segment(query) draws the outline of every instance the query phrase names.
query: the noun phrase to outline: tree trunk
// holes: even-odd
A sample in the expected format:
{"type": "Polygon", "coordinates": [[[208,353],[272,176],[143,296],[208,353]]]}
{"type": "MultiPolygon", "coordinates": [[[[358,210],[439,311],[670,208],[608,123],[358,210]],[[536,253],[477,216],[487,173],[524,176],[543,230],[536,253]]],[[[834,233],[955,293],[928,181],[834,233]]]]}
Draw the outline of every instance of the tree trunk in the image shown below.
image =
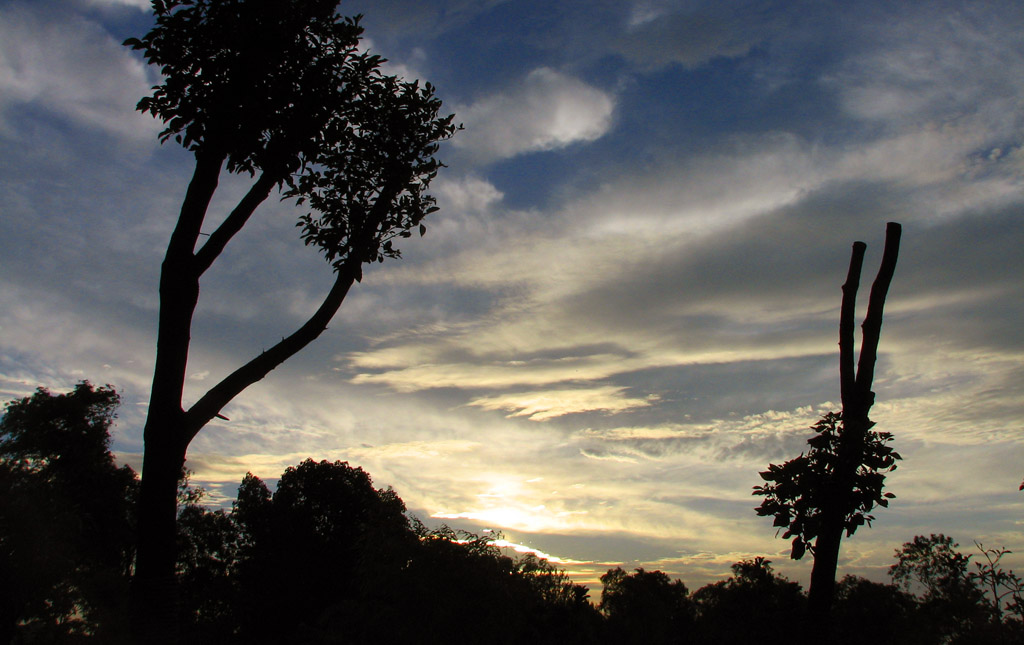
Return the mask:
{"type": "Polygon", "coordinates": [[[209,204],[216,189],[224,156],[197,153],[196,166],[161,268],[157,350],[151,393],[144,432],[144,458],[137,514],[138,534],[135,571],[132,583],[131,614],[132,630],[136,643],[178,643],[178,607],[175,574],[177,485],[184,463],[188,432],[181,404],[187,365],[191,324],[199,294],[199,275],[194,260],[194,249],[209,204]]]}
{"type": "Polygon", "coordinates": [[[822,512],[821,524],[815,544],[811,583],[808,595],[808,608],[810,632],[807,642],[825,642],[829,640],[830,612],[833,601],[839,554],[855,476],[863,460],[864,441],[873,424],[868,415],[874,401],[874,394],[871,390],[885,299],[895,270],[902,228],[896,223],[888,223],[882,262],[870,293],[868,310],[862,327],[863,335],[859,361],[854,372],[854,317],[857,293],[866,244],[859,242],[854,243],[847,279],[842,288],[843,294],[840,318],[840,367],[842,415],[838,461],[822,512]]]}
{"type": "Polygon", "coordinates": [[[146,431],[151,437],[155,432],[173,441],[146,440],[138,513],[138,544],[135,574],[132,583],[132,627],[138,643],[179,643],[179,600],[175,579],[177,485],[185,461],[185,447],[175,440],[178,429],[175,419],[147,421],[146,431]]]}
{"type": "MultiPolygon", "coordinates": [[[[188,446],[197,433],[236,396],[320,336],[338,310],[353,283],[360,278],[364,256],[354,252],[337,270],[336,281],[320,307],[299,329],[228,375],[199,399],[188,411],[181,409],[192,321],[199,294],[199,278],[260,202],[266,198],[274,181],[262,176],[201,250],[194,251],[201,225],[216,185],[223,158],[197,156],[197,165],[162,267],[160,287],[161,299],[155,371],[144,433],[145,448],[138,515],[138,539],[136,569],[132,584],[132,631],[136,643],[161,645],[179,642],[179,603],[175,576],[177,488],[188,446]]],[[[366,229],[355,233],[364,248],[375,231],[376,222],[382,221],[402,186],[393,181],[382,190],[372,210],[366,229]]]]}

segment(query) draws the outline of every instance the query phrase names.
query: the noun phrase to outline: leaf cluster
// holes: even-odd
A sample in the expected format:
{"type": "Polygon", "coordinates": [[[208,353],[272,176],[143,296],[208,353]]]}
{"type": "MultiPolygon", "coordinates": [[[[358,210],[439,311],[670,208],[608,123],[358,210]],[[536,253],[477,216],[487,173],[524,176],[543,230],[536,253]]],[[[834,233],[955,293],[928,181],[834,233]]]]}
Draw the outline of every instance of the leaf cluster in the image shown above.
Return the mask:
{"type": "Polygon", "coordinates": [[[33,396],[8,403],[0,425],[0,459],[10,465],[50,479],[63,477],[77,471],[83,463],[104,463],[112,460],[109,456],[109,427],[116,416],[116,409],[120,401],[119,395],[110,386],[94,388],[87,380],[76,385],[72,393],[55,395],[40,387],[33,396]]]}
{"type": "Polygon", "coordinates": [[[425,192],[443,164],[435,158],[440,142],[451,137],[458,127],[453,124],[453,115],[438,117],[441,102],[434,94],[435,88],[429,83],[409,82],[380,74],[375,60],[366,70],[359,95],[339,108],[338,114],[322,131],[322,144],[315,155],[306,159],[299,173],[289,179],[285,196],[295,198],[298,204],[308,204],[311,210],[298,219],[304,244],[317,247],[337,271],[346,262],[364,263],[400,257],[395,239],[410,237],[416,228],[421,236],[427,230],[422,220],[437,209],[434,197],[425,192]]]}
{"type": "Polygon", "coordinates": [[[197,642],[405,642],[423,634],[444,633],[454,639],[472,641],[490,628],[499,635],[494,642],[594,642],[572,632],[598,616],[587,600],[587,590],[546,561],[530,556],[518,560],[505,556],[494,543],[499,534],[480,535],[446,526],[430,529],[407,515],[404,503],[390,488],[376,489],[368,473],[347,463],[307,460],[284,471],[273,494],[261,479],[249,473],[239,486],[238,497],[230,514],[188,505],[179,516],[178,580],[183,586],[183,621],[190,640],[197,642]]]}
{"type": "Polygon", "coordinates": [[[1005,570],[1000,567],[1000,562],[1003,556],[1013,552],[1005,548],[993,549],[986,549],[982,543],[976,541],[975,544],[985,559],[985,562],[974,562],[978,572],[972,574],[972,578],[984,589],[990,594],[993,608],[997,616],[1001,618],[1004,610],[1008,610],[1018,621],[1024,621],[1024,579],[1017,575],[1011,570],[1005,570]]]}
{"type": "Polygon", "coordinates": [[[166,123],[160,141],[172,138],[193,153],[225,161],[228,171],[257,174],[283,189],[283,195],[311,208],[297,222],[305,244],[317,247],[337,271],[349,260],[358,280],[360,264],[400,256],[394,240],[425,232],[423,217],[437,210],[427,189],[442,163],[434,157],[441,142],[455,134],[454,115],[439,117],[441,103],[430,83],[408,82],[380,73],[384,59],[360,48],[360,17],[343,17],[335,13],[336,0],[153,0],[156,25],[143,37],[124,41],[162,71],[164,81],[137,105],[166,123]]]}
{"type": "Polygon", "coordinates": [[[206,150],[227,158],[229,171],[253,173],[272,164],[289,166],[294,170],[310,139],[329,117],[335,100],[345,100],[354,61],[367,58],[356,51],[362,29],[357,19],[335,16],[333,0],[152,0],[155,25],[143,38],[130,38],[123,44],[141,52],[149,63],[159,67],[164,81],[153,88],[153,94],[140,100],[137,108],[162,120],[166,126],[160,135],[163,143],[172,137],[191,152],[206,150]]]}
{"type": "Polygon", "coordinates": [[[844,527],[848,538],[863,524],[870,526],[875,517],[869,513],[876,505],[886,507],[893,494],[883,491],[885,474],[894,470],[901,457],[889,444],[893,438],[891,433],[875,432],[869,429],[862,433],[846,432],[841,413],[828,412],[812,428],[817,433],[808,440],[809,450],[795,458],[780,465],[772,464],[759,475],[767,483],[754,487],[753,494],[766,498],[756,509],[758,516],[772,516],[784,539],[792,539],[791,558],[800,559],[808,550],[813,554],[814,542],[820,531],[823,513],[830,512],[842,513],[844,527]]]}

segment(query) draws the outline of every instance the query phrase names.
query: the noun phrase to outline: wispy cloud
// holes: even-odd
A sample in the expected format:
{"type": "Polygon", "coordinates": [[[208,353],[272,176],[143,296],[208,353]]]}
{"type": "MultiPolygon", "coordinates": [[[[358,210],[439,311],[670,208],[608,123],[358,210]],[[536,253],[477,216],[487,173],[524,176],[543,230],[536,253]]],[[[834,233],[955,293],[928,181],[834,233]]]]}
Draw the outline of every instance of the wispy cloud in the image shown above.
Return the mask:
{"type": "Polygon", "coordinates": [[[652,395],[646,398],[639,398],[624,396],[625,388],[607,386],[591,389],[569,389],[503,394],[477,398],[467,404],[485,409],[510,411],[512,417],[525,417],[535,421],[542,421],[569,414],[592,411],[600,411],[606,413],[620,412],[650,405],[657,397],[652,395]]]}
{"type": "Polygon", "coordinates": [[[49,11],[44,14],[29,5],[14,2],[0,9],[0,127],[7,136],[19,136],[10,116],[10,110],[31,106],[88,127],[95,127],[136,143],[149,142],[158,130],[152,118],[135,113],[134,108],[137,101],[149,88],[150,82],[143,64],[133,57],[96,23],[69,12],[49,11]]]}
{"type": "Polygon", "coordinates": [[[103,7],[129,7],[145,11],[149,11],[152,5],[151,0],[84,0],[88,4],[103,7]]]}

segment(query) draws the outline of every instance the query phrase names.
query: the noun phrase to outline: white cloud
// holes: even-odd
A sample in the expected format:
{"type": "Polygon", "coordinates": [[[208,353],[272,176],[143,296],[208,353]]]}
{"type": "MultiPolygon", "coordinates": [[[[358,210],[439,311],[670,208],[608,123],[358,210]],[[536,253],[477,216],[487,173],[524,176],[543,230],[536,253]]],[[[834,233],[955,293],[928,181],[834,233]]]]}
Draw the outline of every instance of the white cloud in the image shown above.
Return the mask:
{"type": "Polygon", "coordinates": [[[478,162],[488,162],[530,152],[560,149],[574,143],[594,141],[604,135],[611,127],[615,101],[611,95],[582,81],[547,67],[541,67],[530,72],[521,84],[511,89],[484,98],[468,106],[457,106],[454,111],[466,129],[453,139],[453,145],[478,162]]]}
{"type": "Polygon", "coordinates": [[[490,410],[502,410],[511,411],[510,417],[526,417],[534,421],[542,421],[569,414],[594,411],[613,413],[649,406],[656,397],[639,398],[624,396],[625,387],[602,386],[597,388],[548,390],[534,392],[502,394],[474,399],[468,405],[475,406],[490,410]]]}
{"type": "Polygon", "coordinates": [[[426,53],[421,47],[414,48],[407,59],[400,61],[393,59],[379,49],[373,39],[364,35],[360,42],[360,50],[384,57],[380,70],[385,75],[397,77],[405,81],[411,82],[417,80],[428,80],[421,71],[427,62],[426,53]]]}
{"type": "Polygon", "coordinates": [[[95,23],[69,13],[40,12],[18,4],[0,8],[0,128],[10,136],[16,136],[18,127],[11,112],[14,107],[29,105],[84,125],[135,141],[154,138],[157,126],[153,119],[135,112],[135,104],[149,89],[145,66],[95,23]]]}
{"type": "Polygon", "coordinates": [[[145,11],[151,10],[151,0],[86,0],[87,4],[102,7],[130,7],[145,11]]]}
{"type": "Polygon", "coordinates": [[[498,203],[504,197],[503,193],[488,181],[475,175],[471,175],[452,179],[445,177],[439,178],[433,186],[438,199],[438,205],[446,214],[445,220],[449,217],[448,212],[461,213],[483,213],[498,203]]]}
{"type": "Polygon", "coordinates": [[[846,61],[838,73],[827,80],[838,85],[842,106],[853,116],[890,126],[900,126],[925,122],[952,123],[966,116],[983,117],[992,133],[1006,134],[1007,125],[1012,129],[1024,95],[1019,79],[1024,71],[1024,38],[1021,31],[1024,26],[1024,18],[1015,2],[1001,5],[997,2],[964,6],[954,13],[923,6],[919,10],[908,4],[901,19],[864,25],[863,50],[846,61]]]}

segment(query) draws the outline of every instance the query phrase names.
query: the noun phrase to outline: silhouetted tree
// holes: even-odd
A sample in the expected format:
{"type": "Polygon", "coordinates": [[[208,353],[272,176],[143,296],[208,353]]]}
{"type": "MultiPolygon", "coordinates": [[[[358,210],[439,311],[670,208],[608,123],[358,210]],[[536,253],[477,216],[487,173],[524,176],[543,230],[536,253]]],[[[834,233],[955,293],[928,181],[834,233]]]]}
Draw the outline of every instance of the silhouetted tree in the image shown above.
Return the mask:
{"type": "Polygon", "coordinates": [[[933,534],[927,537],[917,536],[910,542],[906,542],[894,555],[899,561],[891,567],[889,572],[895,583],[908,591],[916,591],[920,594],[921,611],[935,638],[944,642],[971,642],[985,632],[995,618],[995,612],[985,600],[983,591],[979,588],[969,570],[971,556],[965,555],[958,550],[959,545],[950,537],[940,534],[933,534]]]}
{"type": "Polygon", "coordinates": [[[120,398],[114,389],[81,382],[69,393],[55,395],[40,387],[32,396],[8,403],[0,424],[0,580],[0,642],[9,643],[17,635],[18,642],[75,642],[89,638],[102,642],[120,642],[128,637],[124,620],[134,539],[133,513],[138,480],[130,466],[118,467],[110,450],[110,428],[120,398]]]}
{"type": "Polygon", "coordinates": [[[368,572],[405,564],[404,553],[414,541],[402,501],[391,489],[376,490],[367,472],[343,462],[314,461],[310,459],[284,472],[273,495],[259,479],[248,475],[240,489],[233,516],[241,528],[238,580],[244,593],[239,603],[241,632],[245,642],[283,643],[299,641],[315,633],[332,607],[357,602],[360,595],[369,592],[365,586],[376,583],[368,572]]]}
{"type": "Polygon", "coordinates": [[[202,494],[194,494],[186,497],[178,513],[178,545],[176,573],[182,591],[181,616],[183,641],[199,644],[206,643],[225,644],[234,642],[238,631],[238,619],[236,605],[241,594],[237,575],[242,537],[239,527],[230,515],[222,510],[211,510],[201,506],[202,494]]]}
{"type": "Polygon", "coordinates": [[[854,370],[854,317],[857,293],[866,245],[862,241],[854,244],[848,275],[843,287],[839,334],[842,413],[827,413],[814,429],[819,433],[808,441],[811,447],[807,454],[779,466],[772,464],[761,476],[768,483],[754,488],[754,494],[766,497],[757,510],[758,515],[774,515],[774,525],[786,529],[783,538],[793,538],[792,558],[800,559],[808,549],[814,557],[808,601],[811,641],[827,641],[828,616],[833,598],[839,551],[844,531],[848,538],[862,525],[874,519],[869,513],[875,505],[887,506],[892,493],[882,493],[885,473],[895,469],[899,454],[886,445],[892,438],[890,434],[872,432],[874,422],[867,417],[875,397],[872,385],[884,305],[897,261],[901,228],[899,224],[888,223],[881,267],[871,289],[858,364],[854,370]]]}
{"type": "Polygon", "coordinates": [[[1004,570],[999,566],[1002,557],[1013,552],[1005,548],[995,549],[986,549],[982,543],[976,541],[975,543],[986,562],[975,562],[977,572],[973,574],[978,584],[991,599],[994,612],[1001,621],[1005,611],[1019,620],[1024,620],[1024,581],[1012,571],[1004,570]]]}
{"type": "Polygon", "coordinates": [[[138,638],[147,642],[175,641],[175,486],[191,439],[237,395],[318,337],[340,306],[352,284],[362,278],[362,264],[399,256],[394,240],[424,230],[422,218],[437,208],[425,190],[441,165],[434,157],[440,141],[453,135],[452,117],[439,117],[440,102],[429,84],[408,83],[380,74],[381,59],[357,48],[362,31],[357,18],[342,18],[335,13],[336,0],[152,0],[156,24],[144,37],[125,41],[160,69],[165,79],[137,106],[165,122],[161,142],[172,138],[195,155],[195,168],[162,264],[156,364],[146,424],[138,554],[133,597],[138,638]],[[200,279],[274,188],[311,210],[298,219],[303,241],[321,251],[336,273],[335,283],[316,312],[299,329],[228,375],[185,410],[182,401],[192,319],[198,301],[200,279]],[[253,177],[251,188],[199,246],[200,235],[223,169],[253,177]]]}
{"type": "Polygon", "coordinates": [[[432,530],[413,520],[412,529],[417,538],[402,567],[397,569],[380,560],[366,572],[372,584],[365,584],[353,602],[333,606],[319,631],[324,643],[343,634],[352,642],[403,642],[410,639],[473,642],[486,637],[487,641],[501,644],[534,643],[593,643],[598,636],[599,616],[587,600],[587,589],[570,581],[566,575],[545,561],[529,556],[518,561],[502,554],[493,543],[497,534],[478,535],[444,526],[432,530]]]}
{"type": "Polygon", "coordinates": [[[767,559],[758,556],[752,560],[743,560],[731,566],[733,574],[729,579],[704,586],[691,594],[697,610],[696,642],[709,645],[714,644],[737,645],[751,643],[776,644],[790,644],[799,638],[799,622],[804,613],[806,600],[799,584],[775,573],[767,559]]]}
{"type": "Polygon", "coordinates": [[[396,573],[393,584],[381,590],[387,602],[373,602],[372,596],[362,598],[379,608],[373,620],[344,621],[345,611],[336,613],[335,626],[356,623],[363,631],[362,642],[394,642],[416,633],[441,635],[456,642],[477,640],[482,635],[496,643],[530,642],[532,634],[523,632],[530,615],[521,593],[528,588],[516,574],[515,562],[492,545],[490,536],[482,536],[444,526],[430,531],[420,525],[416,527],[418,541],[406,568],[396,573]]]}
{"type": "Polygon", "coordinates": [[[928,537],[917,536],[910,542],[906,542],[894,555],[899,561],[890,567],[889,572],[895,583],[910,591],[915,584],[924,590],[924,599],[947,599],[964,595],[967,590],[977,591],[970,579],[969,567],[971,556],[962,554],[958,549],[959,545],[950,537],[940,534],[932,534],[928,537]]]}
{"type": "Polygon", "coordinates": [[[929,642],[1007,644],[1024,642],[1024,623],[1021,619],[1020,595],[1022,582],[1014,572],[1002,569],[999,565],[1002,555],[1010,552],[1005,549],[986,549],[976,542],[985,562],[975,562],[976,571],[970,571],[971,555],[965,555],[958,550],[959,546],[953,539],[942,534],[918,536],[895,552],[897,563],[890,568],[889,572],[895,583],[905,590],[915,592],[918,600],[918,630],[929,635],[929,642]]]}
{"type": "Polygon", "coordinates": [[[572,582],[567,574],[548,561],[530,554],[516,560],[516,574],[525,580],[528,590],[527,594],[529,623],[536,625],[540,634],[536,640],[542,643],[574,644],[587,644],[597,642],[602,627],[601,616],[588,598],[589,592],[585,586],[572,582]]]}
{"type": "Polygon", "coordinates": [[[691,643],[694,620],[694,607],[685,584],[680,580],[672,580],[662,571],[646,571],[642,568],[637,568],[633,574],[627,574],[621,567],[610,570],[600,578],[603,585],[599,609],[607,618],[606,625],[608,642],[632,642],[657,644],[668,643],[691,643]]]}
{"type": "Polygon", "coordinates": [[[600,616],[587,599],[587,590],[546,561],[530,556],[516,560],[503,555],[493,543],[497,534],[481,536],[443,526],[432,530],[405,514],[405,506],[392,489],[375,489],[368,474],[346,463],[307,460],[283,473],[275,493],[251,473],[245,477],[230,515],[186,502],[180,511],[178,572],[182,582],[183,634],[190,643],[385,643],[424,640],[476,641],[484,634],[493,643],[593,643],[600,638],[600,616]]]}
{"type": "Polygon", "coordinates": [[[929,624],[919,612],[916,598],[893,584],[884,584],[847,574],[837,583],[832,611],[833,631],[833,643],[845,645],[861,645],[865,643],[876,645],[933,645],[939,642],[929,624]]]}

